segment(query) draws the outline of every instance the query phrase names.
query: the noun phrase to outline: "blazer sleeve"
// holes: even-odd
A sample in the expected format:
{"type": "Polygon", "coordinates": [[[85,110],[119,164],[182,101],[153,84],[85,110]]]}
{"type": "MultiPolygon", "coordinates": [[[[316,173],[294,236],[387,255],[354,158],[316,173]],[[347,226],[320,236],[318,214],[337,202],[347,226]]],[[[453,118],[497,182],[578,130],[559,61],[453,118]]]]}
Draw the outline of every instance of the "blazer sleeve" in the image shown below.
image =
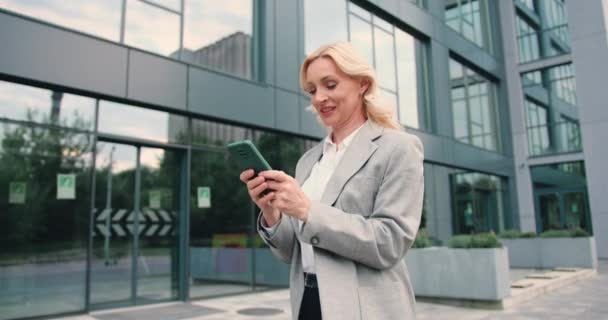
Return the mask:
{"type": "Polygon", "coordinates": [[[257,229],[258,233],[263,240],[270,248],[272,253],[281,260],[286,263],[290,264],[293,251],[294,242],[296,238],[292,224],[289,217],[287,215],[283,215],[278,223],[273,233],[269,235],[267,231],[263,227],[261,223],[262,213],[260,213],[257,222],[257,229]]]}
{"type": "Polygon", "coordinates": [[[337,208],[312,200],[307,220],[298,236],[300,240],[370,267],[378,269],[390,269],[403,259],[414,240],[420,223],[424,189],[423,166],[423,148],[419,138],[410,134],[408,139],[394,147],[374,201],[373,212],[367,217],[357,214],[347,213],[337,208]]]}

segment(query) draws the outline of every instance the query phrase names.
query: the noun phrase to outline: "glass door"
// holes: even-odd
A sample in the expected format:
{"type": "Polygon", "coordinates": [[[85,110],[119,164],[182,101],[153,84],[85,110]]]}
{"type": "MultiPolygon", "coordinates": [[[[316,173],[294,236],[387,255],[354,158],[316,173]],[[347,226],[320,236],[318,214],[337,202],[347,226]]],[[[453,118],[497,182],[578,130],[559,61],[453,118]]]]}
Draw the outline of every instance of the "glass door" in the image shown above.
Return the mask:
{"type": "Polygon", "coordinates": [[[537,223],[537,232],[540,233],[547,230],[568,229],[573,229],[580,228],[591,234],[592,230],[590,217],[590,213],[588,209],[587,196],[585,189],[576,188],[576,189],[561,189],[555,189],[545,190],[536,193],[536,203],[537,219],[540,223],[537,223]]]}
{"type": "Polygon", "coordinates": [[[174,300],[178,298],[180,257],[179,250],[179,222],[181,203],[183,172],[183,152],[179,151],[101,141],[97,143],[95,203],[92,242],[90,289],[90,303],[92,309],[133,305],[174,300]]]}

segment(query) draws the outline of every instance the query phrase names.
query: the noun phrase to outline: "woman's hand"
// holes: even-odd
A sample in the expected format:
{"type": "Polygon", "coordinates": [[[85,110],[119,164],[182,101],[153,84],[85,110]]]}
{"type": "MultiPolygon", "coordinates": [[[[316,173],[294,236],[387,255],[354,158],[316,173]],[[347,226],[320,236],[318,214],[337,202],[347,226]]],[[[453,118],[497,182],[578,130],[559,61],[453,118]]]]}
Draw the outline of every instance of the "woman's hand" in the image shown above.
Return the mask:
{"type": "Polygon", "coordinates": [[[273,190],[273,197],[269,199],[270,206],[288,215],[305,222],[308,217],[308,213],[310,205],[310,200],[302,190],[295,179],[281,171],[270,170],[260,172],[260,176],[266,179],[267,187],[273,190]]]}
{"type": "Polygon", "coordinates": [[[270,192],[265,195],[261,194],[268,188],[268,184],[265,178],[259,175],[254,178],[254,170],[251,169],[243,171],[240,175],[240,180],[246,184],[250,197],[261,210],[267,226],[268,228],[276,224],[280,220],[281,212],[270,205],[270,201],[274,196],[274,192],[270,192]]]}

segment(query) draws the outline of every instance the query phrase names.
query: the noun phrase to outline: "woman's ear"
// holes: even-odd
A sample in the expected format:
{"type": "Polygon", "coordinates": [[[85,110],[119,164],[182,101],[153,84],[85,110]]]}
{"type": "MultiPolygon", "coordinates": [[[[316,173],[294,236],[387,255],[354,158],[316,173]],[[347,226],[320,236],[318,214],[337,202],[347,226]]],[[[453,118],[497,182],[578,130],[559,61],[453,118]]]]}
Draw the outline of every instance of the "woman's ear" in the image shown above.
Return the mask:
{"type": "Polygon", "coordinates": [[[359,95],[362,96],[366,93],[369,88],[370,84],[370,82],[368,79],[364,78],[360,80],[360,88],[359,95]]]}

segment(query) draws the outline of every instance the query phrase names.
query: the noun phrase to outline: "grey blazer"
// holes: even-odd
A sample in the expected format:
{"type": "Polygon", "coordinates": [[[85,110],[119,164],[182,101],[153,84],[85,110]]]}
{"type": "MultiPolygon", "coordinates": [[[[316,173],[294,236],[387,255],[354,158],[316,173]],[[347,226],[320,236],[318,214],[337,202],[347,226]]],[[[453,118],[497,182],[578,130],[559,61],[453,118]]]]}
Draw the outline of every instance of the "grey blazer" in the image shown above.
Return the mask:
{"type": "MultiPolygon", "coordinates": [[[[416,136],[400,131],[383,128],[368,120],[361,130],[356,134],[327,185],[320,201],[312,201],[307,221],[300,232],[295,219],[284,215],[270,238],[263,232],[258,218],[258,232],[277,257],[290,265],[290,292],[293,319],[297,319],[304,289],[302,263],[298,239],[313,246],[323,320],[344,319],[415,319],[415,299],[404,257],[413,242],[419,226],[421,216],[424,186],[423,173],[423,146],[416,136]]],[[[296,166],[296,178],[301,185],[307,179],[313,166],[322,156],[322,142],[302,155],[296,166]]]]}

